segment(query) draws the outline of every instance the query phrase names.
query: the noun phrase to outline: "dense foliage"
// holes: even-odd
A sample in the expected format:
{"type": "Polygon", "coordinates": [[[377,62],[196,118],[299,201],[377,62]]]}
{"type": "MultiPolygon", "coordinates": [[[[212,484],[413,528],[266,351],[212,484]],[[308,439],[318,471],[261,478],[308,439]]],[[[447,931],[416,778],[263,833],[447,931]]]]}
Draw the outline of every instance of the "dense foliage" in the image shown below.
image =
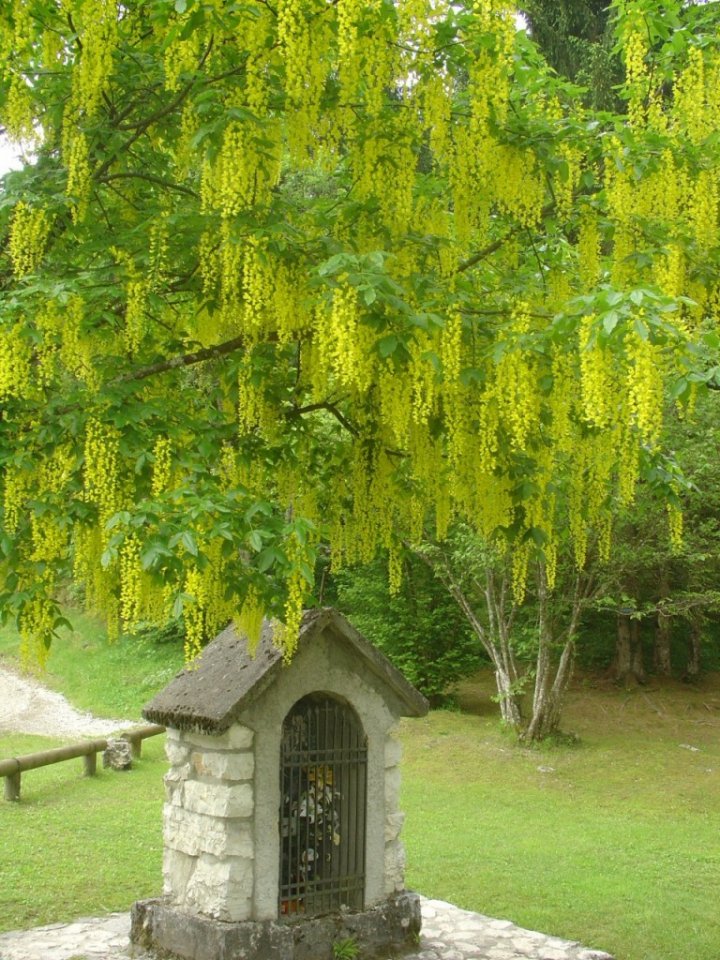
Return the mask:
{"type": "Polygon", "coordinates": [[[415,686],[436,706],[451,701],[453,685],[475,671],[485,660],[482,649],[446,588],[422,561],[410,555],[405,558],[402,585],[393,596],[389,592],[386,567],[381,557],[373,564],[340,572],[331,578],[325,600],[336,604],[368,639],[378,646],[415,686]]]}
{"type": "Polygon", "coordinates": [[[266,609],[284,617],[290,654],[321,536],[328,539],[336,569],[388,550],[391,585],[401,580],[400,544],[418,539],[429,516],[441,539],[453,517],[511,549],[513,590],[520,599],[531,559],[539,551],[552,588],[559,530],[569,530],[578,565],[592,534],[607,555],[615,510],[631,503],[641,474],[667,499],[671,539],[680,542],[680,481],[659,445],[666,388],[690,404],[696,382],[717,377],[707,355],[717,350],[720,56],[717,32],[706,8],[653,0],[615,3],[612,16],[626,75],[627,116],[597,115],[581,106],[576,89],[550,72],[504,0],[446,3],[427,0],[278,0],[138,0],[14,0],[0,7],[0,117],[12,139],[37,141],[37,161],[6,177],[0,200],[0,357],[3,613],[16,616],[28,646],[47,644],[58,621],[57,586],[71,572],[112,625],[184,617],[189,653],[234,613],[251,629],[266,609]]]}
{"type": "Polygon", "coordinates": [[[595,108],[620,110],[622,104],[617,95],[617,89],[622,80],[622,60],[615,49],[611,23],[612,9],[606,0],[525,0],[520,5],[529,27],[533,39],[543,52],[550,65],[562,75],[585,87],[587,101],[595,108]]]}

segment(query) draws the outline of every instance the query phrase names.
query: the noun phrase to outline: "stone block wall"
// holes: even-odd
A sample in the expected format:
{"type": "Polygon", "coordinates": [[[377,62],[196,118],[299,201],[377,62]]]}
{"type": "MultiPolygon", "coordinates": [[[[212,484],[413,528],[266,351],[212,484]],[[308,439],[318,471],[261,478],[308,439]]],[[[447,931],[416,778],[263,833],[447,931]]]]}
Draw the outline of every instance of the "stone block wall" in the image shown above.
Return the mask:
{"type": "Polygon", "coordinates": [[[252,913],[254,850],[254,771],[253,730],[236,724],[221,736],[210,736],[168,728],[166,750],[171,767],[165,778],[166,794],[163,823],[164,847],[164,894],[174,906],[220,920],[237,921],[251,919],[252,913]]]}
{"type": "Polygon", "coordinates": [[[399,838],[405,816],[399,809],[401,745],[390,730],[385,743],[385,894],[391,896],[404,890],[405,884],[405,848],[399,838]]]}
{"type": "MultiPolygon", "coordinates": [[[[225,921],[243,921],[276,916],[277,889],[269,890],[267,908],[258,913],[255,871],[275,873],[278,854],[276,817],[280,802],[278,782],[270,793],[265,784],[262,805],[273,815],[263,830],[273,830],[268,842],[256,851],[253,841],[259,825],[255,820],[257,787],[254,749],[257,739],[251,728],[236,724],[220,737],[168,729],[166,749],[171,766],[165,778],[166,796],[163,819],[164,849],[164,894],[169,904],[186,912],[225,921]]],[[[383,746],[376,754],[375,773],[369,771],[370,780],[377,783],[377,807],[379,814],[384,792],[384,818],[376,823],[385,836],[368,845],[368,868],[378,863],[376,893],[368,897],[366,908],[405,890],[405,854],[400,835],[405,817],[399,806],[401,745],[394,736],[395,728],[385,729],[383,746]]]]}

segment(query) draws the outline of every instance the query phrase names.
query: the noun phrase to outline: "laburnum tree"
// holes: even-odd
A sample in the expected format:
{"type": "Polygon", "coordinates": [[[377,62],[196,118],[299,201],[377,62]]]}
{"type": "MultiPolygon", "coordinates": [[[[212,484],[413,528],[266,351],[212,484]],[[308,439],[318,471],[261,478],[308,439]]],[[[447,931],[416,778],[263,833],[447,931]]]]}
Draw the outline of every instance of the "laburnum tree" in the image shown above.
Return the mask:
{"type": "Polygon", "coordinates": [[[0,200],[0,420],[2,612],[16,617],[27,649],[41,654],[61,621],[57,590],[71,575],[112,627],[183,617],[190,656],[217,627],[234,616],[252,634],[265,612],[284,620],[286,652],[291,655],[319,543],[328,543],[335,569],[389,550],[389,581],[398,582],[402,544],[419,540],[429,517],[440,539],[456,518],[510,555],[514,590],[521,597],[529,563],[541,558],[548,590],[553,588],[559,537],[570,536],[576,563],[582,567],[590,537],[608,554],[616,509],[631,504],[640,478],[656,485],[667,501],[670,539],[680,539],[681,480],[659,443],[667,392],[687,407],[699,382],[712,380],[719,298],[720,45],[709,9],[655,0],[616,3],[612,15],[625,70],[626,115],[596,114],[546,66],[505,0],[175,0],[10,0],[0,6],[0,119],[10,139],[35,143],[35,160],[6,178],[0,200]]]}

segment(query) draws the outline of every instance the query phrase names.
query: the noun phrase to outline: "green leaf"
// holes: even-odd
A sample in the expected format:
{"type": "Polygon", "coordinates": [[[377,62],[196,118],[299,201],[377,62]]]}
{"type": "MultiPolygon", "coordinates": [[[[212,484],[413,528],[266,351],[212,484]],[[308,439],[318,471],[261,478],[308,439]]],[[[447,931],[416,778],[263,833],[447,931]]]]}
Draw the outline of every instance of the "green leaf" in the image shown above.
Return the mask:
{"type": "Polygon", "coordinates": [[[331,276],[353,267],[357,266],[356,258],[344,253],[340,253],[333,256],[324,262],[320,264],[316,271],[320,277],[331,276]]]}
{"type": "Polygon", "coordinates": [[[172,609],[172,616],[176,619],[181,619],[183,612],[184,604],[186,600],[190,599],[187,594],[181,592],[176,595],[172,609]]]}
{"type": "Polygon", "coordinates": [[[604,314],[602,320],[603,329],[607,335],[611,334],[617,325],[621,318],[619,312],[612,310],[604,314]]]}
{"type": "Polygon", "coordinates": [[[119,525],[126,526],[130,525],[130,514],[126,511],[120,511],[111,517],[105,524],[105,529],[109,531],[113,529],[119,525]]]}
{"type": "Polygon", "coordinates": [[[461,370],[459,376],[460,382],[464,387],[468,387],[475,383],[483,384],[485,377],[483,371],[477,368],[468,367],[461,370]]]}
{"type": "Polygon", "coordinates": [[[639,337],[644,341],[647,341],[649,336],[649,330],[647,325],[641,319],[636,317],[634,321],[634,328],[639,337]]]}
{"type": "Polygon", "coordinates": [[[194,556],[198,556],[198,547],[194,536],[192,532],[188,530],[182,532],[181,541],[187,552],[194,556]]]}
{"type": "Polygon", "coordinates": [[[263,573],[270,569],[275,563],[282,563],[285,559],[283,554],[279,551],[277,547],[272,546],[268,546],[259,553],[256,561],[259,572],[263,573]]]}
{"type": "Polygon", "coordinates": [[[538,527],[532,527],[528,532],[530,537],[538,547],[544,547],[548,542],[548,537],[544,530],[538,527]]]}
{"type": "Polygon", "coordinates": [[[384,359],[385,359],[393,354],[399,346],[399,340],[397,336],[393,334],[381,338],[377,343],[379,355],[384,359]]]}
{"type": "Polygon", "coordinates": [[[256,529],[251,531],[248,537],[248,541],[254,550],[259,551],[263,548],[263,536],[259,530],[256,529]]]}
{"type": "Polygon", "coordinates": [[[272,511],[271,505],[265,501],[256,501],[245,511],[244,518],[245,522],[249,524],[258,513],[267,516],[271,515],[272,511]]]}

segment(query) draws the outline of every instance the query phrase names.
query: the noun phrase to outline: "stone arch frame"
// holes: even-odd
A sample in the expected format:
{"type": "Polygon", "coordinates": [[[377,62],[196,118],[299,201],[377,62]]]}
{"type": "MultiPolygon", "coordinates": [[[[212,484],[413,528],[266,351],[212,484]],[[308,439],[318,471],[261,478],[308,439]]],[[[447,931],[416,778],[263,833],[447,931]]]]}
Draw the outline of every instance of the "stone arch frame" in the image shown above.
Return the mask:
{"type": "Polygon", "coordinates": [[[326,690],[317,690],[300,698],[293,704],[283,720],[280,746],[279,869],[279,911],[281,915],[318,916],[343,909],[363,910],[365,895],[365,831],[367,815],[367,737],[356,711],[346,699],[326,690]]]}
{"type": "Polygon", "coordinates": [[[278,811],[280,803],[280,732],[285,717],[295,703],[303,697],[321,690],[348,703],[357,714],[368,741],[368,759],[365,888],[365,909],[383,901],[387,896],[401,889],[402,853],[397,840],[390,841],[397,850],[397,868],[391,881],[388,872],[386,829],[390,825],[396,838],[401,822],[398,804],[399,772],[396,767],[400,753],[392,735],[398,720],[370,679],[360,678],[353,653],[338,648],[330,634],[324,631],[316,638],[312,653],[307,649],[298,651],[290,669],[282,670],[267,694],[248,706],[237,719],[254,731],[255,777],[255,796],[263,801],[256,805],[254,820],[254,876],[252,918],[257,920],[278,919],[279,851],[278,811]]]}

